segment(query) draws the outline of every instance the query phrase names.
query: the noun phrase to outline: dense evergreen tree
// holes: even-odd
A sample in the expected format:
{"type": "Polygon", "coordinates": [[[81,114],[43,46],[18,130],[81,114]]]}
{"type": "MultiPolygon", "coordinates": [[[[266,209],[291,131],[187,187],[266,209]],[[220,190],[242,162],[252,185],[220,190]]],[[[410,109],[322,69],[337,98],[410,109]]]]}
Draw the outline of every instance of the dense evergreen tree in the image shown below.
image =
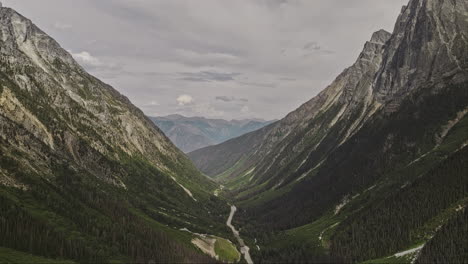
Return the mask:
{"type": "Polygon", "coordinates": [[[458,212],[455,217],[454,217],[438,231],[434,237],[428,242],[422,250],[416,262],[421,264],[428,263],[468,263],[468,210],[465,208],[458,212]]]}
{"type": "MultiPolygon", "coordinates": [[[[382,202],[374,203],[360,212],[347,218],[339,227],[332,239],[331,251],[333,255],[345,257],[354,261],[360,261],[387,256],[411,247],[415,242],[427,240],[436,232],[437,226],[443,224],[454,210],[453,208],[466,205],[468,194],[468,164],[465,159],[468,155],[468,147],[465,147],[437,167],[421,177],[415,182],[396,192],[382,202]],[[435,219],[438,215],[441,219],[435,219]]],[[[440,230],[436,233],[445,231],[440,230]]]]}

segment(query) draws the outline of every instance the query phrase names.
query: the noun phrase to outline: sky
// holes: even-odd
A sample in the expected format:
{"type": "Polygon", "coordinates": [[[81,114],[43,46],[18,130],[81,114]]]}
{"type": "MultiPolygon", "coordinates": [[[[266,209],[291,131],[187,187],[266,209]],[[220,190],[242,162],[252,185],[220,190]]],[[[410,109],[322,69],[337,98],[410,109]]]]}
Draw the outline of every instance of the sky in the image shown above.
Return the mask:
{"type": "Polygon", "coordinates": [[[250,118],[279,119],[309,100],[333,81],[335,77],[356,60],[365,43],[376,30],[383,29],[391,32],[401,8],[409,0],[68,0],[2,0],[4,6],[12,7],[31,20],[68,50],[87,71],[117,89],[150,116],[177,114],[188,116],[202,116],[210,118],[239,119],[250,118]]]}

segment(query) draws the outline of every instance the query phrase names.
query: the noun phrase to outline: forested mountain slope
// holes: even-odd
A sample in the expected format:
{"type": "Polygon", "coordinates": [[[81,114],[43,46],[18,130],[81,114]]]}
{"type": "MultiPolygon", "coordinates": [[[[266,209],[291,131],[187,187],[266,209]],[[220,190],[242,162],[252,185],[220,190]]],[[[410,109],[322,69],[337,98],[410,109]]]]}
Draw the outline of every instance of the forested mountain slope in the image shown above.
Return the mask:
{"type": "Polygon", "coordinates": [[[227,205],[212,195],[216,185],[197,170],[181,151],[177,149],[152,122],[124,96],[84,71],[64,49],[30,21],[10,8],[0,8],[0,246],[50,259],[60,258],[89,263],[100,263],[112,261],[127,263],[132,262],[215,262],[191,244],[194,234],[179,230],[185,228],[191,231],[216,235],[227,235],[224,225],[225,216],[229,211],[227,205]]]}
{"type": "MultiPolygon", "coordinates": [[[[226,193],[242,205],[245,213],[242,224],[246,225],[246,233],[259,240],[264,247],[256,253],[256,260],[300,260],[316,258],[318,262],[339,260],[357,262],[393,256],[406,263],[415,254],[397,253],[426,244],[439,253],[431,253],[423,247],[421,258],[460,259],[467,246],[450,246],[453,250],[449,252],[441,252],[450,244],[444,244],[440,230],[460,230],[468,195],[468,174],[466,170],[468,133],[468,1],[412,0],[403,8],[392,34],[382,31],[376,32],[365,46],[356,63],[346,70],[325,90],[282,120],[263,129],[215,146],[193,152],[188,154],[198,167],[227,186],[226,193]],[[284,230],[284,237],[279,240],[277,230],[284,230]],[[229,147],[238,145],[232,152],[229,147]]],[[[458,235],[456,245],[463,245],[458,235]]]]}

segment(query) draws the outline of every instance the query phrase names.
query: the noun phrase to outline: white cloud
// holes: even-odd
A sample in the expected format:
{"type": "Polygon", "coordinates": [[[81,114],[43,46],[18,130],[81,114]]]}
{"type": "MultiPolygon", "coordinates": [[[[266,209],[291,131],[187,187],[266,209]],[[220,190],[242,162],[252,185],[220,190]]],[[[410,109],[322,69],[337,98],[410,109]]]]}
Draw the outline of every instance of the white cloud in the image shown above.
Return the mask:
{"type": "Polygon", "coordinates": [[[185,94],[184,95],[180,95],[176,100],[177,101],[179,106],[182,106],[192,104],[194,100],[192,96],[185,94]]]}
{"type": "Polygon", "coordinates": [[[373,31],[383,28],[391,31],[402,5],[407,4],[408,0],[366,0],[354,1],[332,0],[182,0],[178,1],[158,0],[40,0],[2,0],[7,4],[26,15],[47,32],[51,32],[61,45],[75,51],[74,57],[90,73],[112,85],[148,113],[158,112],[163,115],[175,113],[183,108],[184,115],[217,114],[222,111],[227,119],[250,117],[260,117],[266,119],[280,118],[314,96],[325,87],[344,69],[354,62],[373,31]],[[175,101],[179,95],[196,95],[196,100],[188,103],[187,100],[175,101]],[[146,106],[151,99],[148,95],[157,95],[159,106],[146,106]],[[247,113],[242,113],[241,108],[248,104],[250,108],[247,113]]]}
{"type": "Polygon", "coordinates": [[[92,56],[89,52],[85,51],[81,51],[83,52],[77,53],[70,52],[73,57],[81,64],[84,66],[93,66],[95,67],[102,66],[102,62],[96,57],[92,56]]]}
{"type": "Polygon", "coordinates": [[[249,112],[250,111],[249,107],[244,105],[241,109],[241,112],[244,113],[244,114],[249,112]]]}

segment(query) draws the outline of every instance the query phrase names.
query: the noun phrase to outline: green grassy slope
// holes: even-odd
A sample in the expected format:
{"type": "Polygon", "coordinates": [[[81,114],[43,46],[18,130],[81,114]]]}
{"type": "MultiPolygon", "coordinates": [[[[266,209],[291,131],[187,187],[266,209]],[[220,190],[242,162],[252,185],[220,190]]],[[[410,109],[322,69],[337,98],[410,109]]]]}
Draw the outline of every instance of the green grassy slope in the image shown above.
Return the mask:
{"type": "Polygon", "coordinates": [[[20,264],[24,263],[51,264],[71,264],[75,263],[75,262],[68,260],[62,260],[50,259],[32,255],[27,253],[14,250],[8,248],[0,247],[0,263],[5,264],[20,264]]]}

